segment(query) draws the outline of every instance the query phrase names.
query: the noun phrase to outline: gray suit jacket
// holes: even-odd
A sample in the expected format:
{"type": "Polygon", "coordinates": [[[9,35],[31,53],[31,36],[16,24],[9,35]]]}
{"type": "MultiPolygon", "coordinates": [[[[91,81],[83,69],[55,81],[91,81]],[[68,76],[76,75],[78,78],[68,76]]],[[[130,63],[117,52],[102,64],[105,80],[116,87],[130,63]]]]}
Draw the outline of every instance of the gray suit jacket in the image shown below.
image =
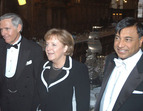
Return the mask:
{"type": "MultiPolygon", "coordinates": [[[[136,66],[134,68],[127,79],[118,97],[113,108],[113,111],[143,111],[143,94],[133,94],[134,89],[135,90],[139,91],[143,91],[143,55],[142,55],[136,66]]],[[[99,111],[101,99],[103,95],[105,89],[110,76],[115,66],[113,59],[118,57],[117,56],[116,54],[112,54],[107,57],[106,62],[104,73],[104,79],[101,87],[102,87],[95,106],[95,111],[99,111]]]]}
{"type": "Polygon", "coordinates": [[[2,92],[1,99],[1,105],[2,111],[31,111],[31,107],[33,99],[33,95],[35,86],[35,79],[38,73],[38,70],[39,64],[43,58],[43,53],[42,49],[39,45],[32,41],[28,40],[27,39],[23,37],[21,43],[18,60],[15,76],[15,82],[17,90],[16,94],[15,92],[14,94],[9,92],[7,88],[7,83],[5,75],[6,63],[6,54],[7,50],[6,47],[6,43],[0,50],[0,58],[1,56],[0,63],[0,76],[2,79],[2,85],[1,94],[2,92]]]}

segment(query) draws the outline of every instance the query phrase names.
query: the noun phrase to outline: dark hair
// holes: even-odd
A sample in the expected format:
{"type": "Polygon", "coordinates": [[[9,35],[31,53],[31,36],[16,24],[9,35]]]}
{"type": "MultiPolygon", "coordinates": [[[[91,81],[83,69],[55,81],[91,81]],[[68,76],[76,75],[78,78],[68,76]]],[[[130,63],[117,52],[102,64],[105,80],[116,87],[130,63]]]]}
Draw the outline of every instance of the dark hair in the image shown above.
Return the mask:
{"type": "Polygon", "coordinates": [[[118,22],[118,24],[117,24],[115,29],[115,33],[119,33],[120,35],[120,31],[125,28],[127,27],[136,26],[138,35],[139,35],[139,38],[143,36],[143,24],[137,21],[135,18],[131,17],[127,17],[118,22]]]}

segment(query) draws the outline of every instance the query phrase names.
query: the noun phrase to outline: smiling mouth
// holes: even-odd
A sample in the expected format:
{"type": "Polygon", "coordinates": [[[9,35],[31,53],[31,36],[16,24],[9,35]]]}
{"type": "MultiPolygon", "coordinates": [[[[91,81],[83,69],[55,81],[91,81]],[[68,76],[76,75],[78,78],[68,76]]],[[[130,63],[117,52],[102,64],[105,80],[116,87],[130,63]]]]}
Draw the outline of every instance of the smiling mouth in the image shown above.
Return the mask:
{"type": "Polygon", "coordinates": [[[55,53],[48,53],[48,55],[53,55],[55,53]]]}
{"type": "Polygon", "coordinates": [[[122,49],[117,49],[118,53],[122,54],[126,53],[126,50],[122,49]]]}
{"type": "Polygon", "coordinates": [[[118,50],[119,52],[124,53],[126,51],[124,50],[118,50]]]}

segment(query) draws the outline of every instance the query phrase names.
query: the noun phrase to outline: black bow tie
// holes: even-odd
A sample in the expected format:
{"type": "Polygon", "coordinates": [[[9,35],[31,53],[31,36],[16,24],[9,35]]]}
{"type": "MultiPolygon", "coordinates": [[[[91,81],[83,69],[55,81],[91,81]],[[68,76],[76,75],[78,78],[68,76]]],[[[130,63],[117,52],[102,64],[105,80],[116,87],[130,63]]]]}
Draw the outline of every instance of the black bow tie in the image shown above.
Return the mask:
{"type": "Polygon", "coordinates": [[[11,49],[9,48],[13,47],[15,48],[18,49],[18,45],[21,41],[18,42],[18,43],[14,45],[8,44],[7,45],[7,49],[11,49]]]}

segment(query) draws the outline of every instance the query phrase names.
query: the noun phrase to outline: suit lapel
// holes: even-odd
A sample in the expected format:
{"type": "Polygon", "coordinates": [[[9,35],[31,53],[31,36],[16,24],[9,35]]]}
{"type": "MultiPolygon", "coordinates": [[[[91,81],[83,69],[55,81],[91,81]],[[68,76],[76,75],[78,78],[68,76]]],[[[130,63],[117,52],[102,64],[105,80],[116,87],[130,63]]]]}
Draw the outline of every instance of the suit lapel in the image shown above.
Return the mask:
{"type": "Polygon", "coordinates": [[[26,65],[26,63],[28,59],[30,53],[30,49],[28,47],[28,43],[27,43],[25,38],[23,38],[21,44],[19,54],[17,66],[16,75],[16,79],[18,79],[18,78],[21,74],[21,73],[25,67],[26,65]]]}
{"type": "Polygon", "coordinates": [[[2,50],[0,58],[1,56],[2,58],[1,57],[2,65],[2,70],[1,68],[2,72],[2,75],[5,76],[6,64],[6,56],[7,52],[6,43],[2,50]]]}
{"type": "Polygon", "coordinates": [[[100,110],[99,109],[100,104],[99,106],[100,103],[104,92],[109,79],[112,72],[115,66],[115,64],[111,61],[109,61],[109,63],[106,68],[104,72],[104,79],[102,84],[100,93],[97,100],[96,107],[94,108],[99,107],[96,109],[100,110]],[[109,67],[108,68],[108,66],[109,66],[109,67]]]}
{"type": "Polygon", "coordinates": [[[103,90],[103,93],[105,89],[111,74],[115,66],[114,64],[110,62],[110,63],[107,65],[111,67],[106,68],[104,75],[105,81],[104,79],[103,86],[101,87],[105,88],[103,90]]]}
{"type": "MultiPolygon", "coordinates": [[[[117,111],[121,106],[127,99],[137,87],[143,80],[143,70],[140,74],[138,70],[138,69],[137,65],[138,66],[138,63],[135,68],[133,70],[129,76],[122,89],[118,97],[113,109],[115,111],[117,111]]],[[[143,65],[140,61],[141,64],[139,66],[142,66],[143,65]]],[[[142,61],[143,56],[141,59],[142,61]]]]}

